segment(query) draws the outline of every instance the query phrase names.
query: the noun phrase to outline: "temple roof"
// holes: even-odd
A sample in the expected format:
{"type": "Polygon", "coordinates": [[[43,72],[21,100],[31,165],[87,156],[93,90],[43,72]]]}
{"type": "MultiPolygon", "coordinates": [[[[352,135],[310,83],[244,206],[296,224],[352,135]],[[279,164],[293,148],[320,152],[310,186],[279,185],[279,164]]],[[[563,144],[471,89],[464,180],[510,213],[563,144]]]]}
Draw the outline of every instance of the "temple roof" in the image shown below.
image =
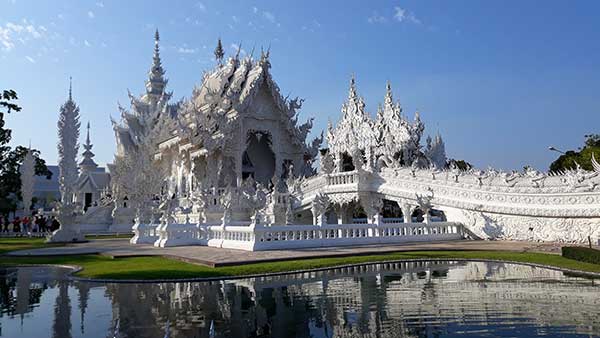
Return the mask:
{"type": "Polygon", "coordinates": [[[91,150],[93,146],[90,140],[90,124],[88,121],[87,128],[87,133],[86,142],[83,146],[85,151],[82,153],[83,159],[79,164],[79,168],[83,171],[93,171],[98,166],[93,159],[95,155],[91,150]]]}

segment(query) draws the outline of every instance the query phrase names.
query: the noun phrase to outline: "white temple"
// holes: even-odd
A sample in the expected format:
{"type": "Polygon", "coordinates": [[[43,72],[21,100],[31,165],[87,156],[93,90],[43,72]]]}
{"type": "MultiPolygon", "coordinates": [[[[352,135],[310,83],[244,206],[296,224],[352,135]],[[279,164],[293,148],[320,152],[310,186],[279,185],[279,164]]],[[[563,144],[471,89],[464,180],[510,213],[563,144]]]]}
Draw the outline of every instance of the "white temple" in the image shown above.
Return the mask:
{"type": "Polygon", "coordinates": [[[443,140],[439,133],[422,144],[424,126],[417,111],[411,121],[393,97],[391,84],[386,85],[383,101],[374,119],[367,111],[352,76],[347,100],[342,106],[342,116],[335,125],[330,123],[324,135],[308,141],[313,119],[300,123],[297,116],[303,100],[283,97],[270,72],[271,65],[269,53],[263,51],[258,59],[236,55],[225,61],[218,55],[218,65],[205,74],[189,99],[172,102],[159,52],[159,36],[156,32],[153,61],[144,94],[138,97],[130,94],[131,108],[120,107],[121,121],[113,121],[117,144],[115,161],[111,168],[111,195],[88,216],[82,215],[80,223],[104,224],[109,229],[135,229],[134,243],[153,243],[157,246],[204,245],[252,250],[460,239],[467,238],[582,242],[600,237],[600,165],[594,160],[595,172],[578,169],[560,173],[524,172],[503,172],[492,169],[462,171],[448,164],[443,140]]]}

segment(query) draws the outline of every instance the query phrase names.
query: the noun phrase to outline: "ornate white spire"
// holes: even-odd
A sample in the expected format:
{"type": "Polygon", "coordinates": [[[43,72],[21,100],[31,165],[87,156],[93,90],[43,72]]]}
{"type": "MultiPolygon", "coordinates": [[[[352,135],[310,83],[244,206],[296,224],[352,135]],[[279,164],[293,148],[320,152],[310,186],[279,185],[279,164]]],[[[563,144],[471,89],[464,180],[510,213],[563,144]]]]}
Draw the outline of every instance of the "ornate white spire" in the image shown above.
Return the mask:
{"type": "Polygon", "coordinates": [[[61,195],[61,200],[64,204],[72,202],[73,186],[78,178],[78,171],[76,159],[79,147],[78,141],[80,124],[79,119],[79,108],[72,98],[72,87],[70,83],[69,90],[69,99],[61,106],[58,124],[58,135],[59,141],[58,146],[59,164],[59,180],[61,195]]]}
{"type": "Polygon", "coordinates": [[[342,119],[358,120],[363,122],[369,120],[368,115],[365,110],[365,106],[364,102],[361,97],[358,96],[356,88],[356,83],[354,74],[352,74],[347,102],[342,106],[343,115],[342,119]],[[346,116],[351,115],[353,116],[346,116]]]}
{"type": "Polygon", "coordinates": [[[447,159],[445,149],[445,145],[440,133],[438,132],[434,138],[428,137],[427,140],[426,155],[429,159],[431,163],[435,168],[440,169],[444,169],[447,163],[447,159]]]}
{"type": "Polygon", "coordinates": [[[387,81],[386,86],[386,94],[384,99],[384,103],[387,105],[392,105],[393,103],[393,95],[390,81],[387,81]]]}
{"type": "Polygon", "coordinates": [[[52,236],[47,240],[50,242],[76,242],[83,241],[84,237],[81,232],[79,224],[75,221],[76,207],[73,196],[74,188],[78,179],[78,169],[76,160],[79,147],[78,141],[80,133],[79,108],[72,99],[72,91],[70,85],[69,94],[69,99],[61,106],[58,124],[58,129],[59,181],[61,196],[61,202],[58,206],[58,219],[60,223],[60,228],[53,232],[52,236]]]}
{"type": "Polygon", "coordinates": [[[166,85],[168,81],[164,78],[165,72],[162,66],[160,55],[160,51],[159,44],[160,38],[158,30],[156,30],[155,35],[155,42],[153,58],[153,62],[151,68],[149,72],[149,77],[146,83],[146,90],[148,98],[152,101],[157,102],[160,98],[164,92],[166,85]]]}
{"type": "MultiPolygon", "coordinates": [[[[388,123],[394,121],[395,124],[397,124],[403,119],[401,115],[402,109],[399,103],[394,103],[392,89],[389,80],[386,84],[386,93],[384,97],[384,103],[381,115],[384,121],[381,122],[388,123]]],[[[396,125],[393,127],[397,127],[396,125]]]]}
{"type": "Polygon", "coordinates": [[[365,104],[362,98],[357,94],[355,76],[351,76],[348,97],[347,101],[342,106],[342,118],[334,128],[328,128],[327,137],[327,143],[333,156],[339,161],[343,153],[351,154],[356,149],[362,150],[368,155],[371,148],[375,145],[377,136],[373,127],[373,122],[369,115],[365,109],[365,104]]]}
{"type": "Polygon", "coordinates": [[[85,149],[82,155],[83,157],[82,161],[80,162],[79,166],[82,171],[92,171],[98,167],[98,166],[93,159],[95,155],[91,150],[93,146],[90,140],[90,124],[88,121],[87,126],[87,133],[86,142],[83,147],[85,149]]]}

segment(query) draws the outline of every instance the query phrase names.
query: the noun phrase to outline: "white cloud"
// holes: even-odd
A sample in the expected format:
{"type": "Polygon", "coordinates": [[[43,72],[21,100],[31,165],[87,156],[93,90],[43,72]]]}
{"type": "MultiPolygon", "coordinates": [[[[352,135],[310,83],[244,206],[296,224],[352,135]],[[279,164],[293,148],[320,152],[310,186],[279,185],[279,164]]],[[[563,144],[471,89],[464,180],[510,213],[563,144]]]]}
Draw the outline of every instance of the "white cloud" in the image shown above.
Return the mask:
{"type": "Polygon", "coordinates": [[[87,47],[91,47],[91,43],[87,40],[84,40],[84,45],[87,47]]]}
{"type": "Polygon", "coordinates": [[[232,18],[232,20],[236,23],[240,22],[239,21],[239,18],[237,16],[233,15],[232,18]]]}
{"type": "Polygon", "coordinates": [[[387,18],[382,15],[380,15],[376,12],[375,12],[366,20],[370,23],[383,23],[387,22],[387,18]]]}
{"type": "Polygon", "coordinates": [[[263,13],[263,17],[272,23],[275,23],[276,21],[274,14],[268,11],[264,11],[263,13]]]}
{"type": "Polygon", "coordinates": [[[258,12],[258,8],[257,7],[253,7],[252,9],[254,14],[257,14],[258,12]]]}
{"type": "Polygon", "coordinates": [[[104,8],[104,3],[102,2],[96,2],[96,6],[100,8],[104,8]]]}
{"type": "Polygon", "coordinates": [[[205,5],[201,2],[197,2],[195,5],[195,7],[204,12],[205,10],[206,12],[206,8],[205,5]]]}
{"type": "Polygon", "coordinates": [[[185,47],[179,47],[177,50],[178,53],[183,54],[195,54],[197,51],[198,50],[194,48],[190,48],[183,46],[185,47]]]}
{"type": "Polygon", "coordinates": [[[316,20],[311,20],[313,21],[309,24],[301,26],[301,28],[303,31],[307,31],[314,32],[321,27],[321,24],[316,20]]]}
{"type": "Polygon", "coordinates": [[[87,14],[90,19],[96,18],[95,17],[95,15],[93,11],[88,11],[87,14]]]}
{"type": "Polygon", "coordinates": [[[57,15],[57,18],[59,18],[57,19],[64,20],[64,14],[60,13],[57,15]]]}
{"type": "Polygon", "coordinates": [[[15,46],[15,42],[17,41],[24,45],[31,40],[40,39],[46,35],[48,29],[44,26],[35,26],[27,21],[26,19],[22,19],[23,24],[7,22],[4,27],[0,26],[0,50],[7,51],[11,51],[15,46]]]}
{"type": "Polygon", "coordinates": [[[414,13],[408,11],[398,6],[397,6],[395,7],[394,8],[394,19],[399,22],[410,22],[416,24],[422,24],[421,20],[417,18],[414,14],[414,13]]]}
{"type": "Polygon", "coordinates": [[[25,56],[25,60],[26,58],[29,62],[33,63],[37,63],[36,62],[33,58],[29,56],[25,56]]]}

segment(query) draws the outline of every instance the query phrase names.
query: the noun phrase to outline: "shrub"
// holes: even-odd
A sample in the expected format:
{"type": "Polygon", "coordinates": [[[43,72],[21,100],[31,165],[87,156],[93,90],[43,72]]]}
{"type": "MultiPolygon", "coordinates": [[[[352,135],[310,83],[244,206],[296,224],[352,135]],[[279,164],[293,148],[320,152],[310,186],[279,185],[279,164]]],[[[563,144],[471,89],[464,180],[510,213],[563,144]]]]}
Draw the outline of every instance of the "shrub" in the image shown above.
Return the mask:
{"type": "Polygon", "coordinates": [[[598,250],[586,247],[562,247],[561,249],[563,257],[579,261],[596,264],[600,264],[600,250],[598,250]]]}

